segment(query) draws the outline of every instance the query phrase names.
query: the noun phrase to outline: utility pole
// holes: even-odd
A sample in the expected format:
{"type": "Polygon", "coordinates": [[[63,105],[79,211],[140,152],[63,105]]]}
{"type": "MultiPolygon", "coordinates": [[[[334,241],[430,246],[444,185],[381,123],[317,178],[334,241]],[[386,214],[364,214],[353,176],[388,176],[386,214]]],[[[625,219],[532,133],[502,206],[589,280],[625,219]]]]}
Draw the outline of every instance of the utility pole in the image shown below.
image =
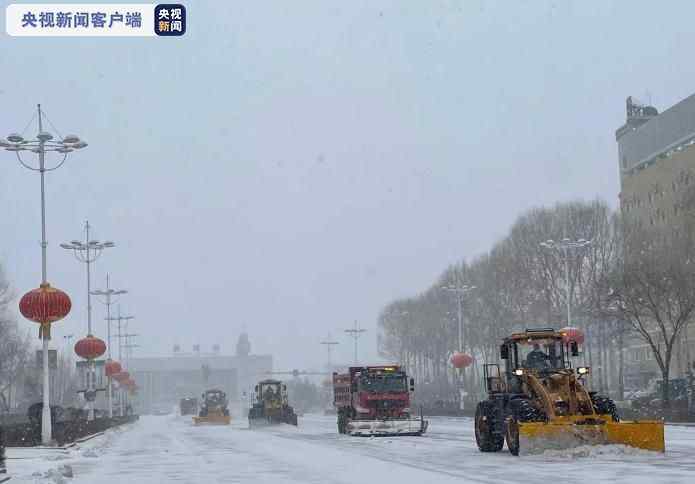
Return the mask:
{"type": "MultiPolygon", "coordinates": [[[[121,311],[120,304],[118,304],[117,309],[117,317],[112,317],[106,318],[110,321],[117,321],[118,354],[118,358],[119,362],[123,362],[122,357],[122,350],[123,346],[122,341],[123,336],[122,333],[122,321],[128,321],[134,319],[134,316],[122,316],[121,311]]],[[[120,416],[124,416],[123,394],[123,390],[121,387],[119,390],[120,416]]]]}
{"type": "Polygon", "coordinates": [[[344,332],[348,334],[353,338],[354,342],[354,363],[356,367],[358,363],[358,340],[362,334],[368,330],[359,328],[357,320],[355,320],[354,324],[354,328],[344,330],[344,332]]]}
{"type": "Polygon", "coordinates": [[[331,347],[339,344],[339,342],[333,341],[331,341],[330,337],[330,333],[326,340],[319,343],[322,345],[326,346],[327,350],[327,369],[329,373],[332,373],[331,351],[331,347]]]}
{"type": "MultiPolygon", "coordinates": [[[[107,352],[108,350],[107,359],[110,363],[112,359],[111,350],[111,315],[110,308],[112,304],[116,302],[112,298],[113,296],[126,294],[128,290],[115,290],[110,287],[110,277],[107,273],[106,280],[106,290],[97,290],[91,291],[92,295],[105,297],[105,301],[101,301],[106,305],[107,313],[107,352]]],[[[113,417],[113,394],[112,386],[113,384],[111,376],[107,376],[107,392],[109,414],[109,418],[113,417]]]]}

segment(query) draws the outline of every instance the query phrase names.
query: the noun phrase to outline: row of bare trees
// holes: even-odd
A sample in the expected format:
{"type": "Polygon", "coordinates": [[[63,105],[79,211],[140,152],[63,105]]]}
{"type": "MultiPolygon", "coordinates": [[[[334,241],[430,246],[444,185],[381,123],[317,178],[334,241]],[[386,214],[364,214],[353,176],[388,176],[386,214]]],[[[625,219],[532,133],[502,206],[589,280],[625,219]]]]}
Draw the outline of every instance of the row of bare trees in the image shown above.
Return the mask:
{"type": "MultiPolygon", "coordinates": [[[[512,331],[529,327],[549,327],[578,326],[586,335],[583,357],[594,369],[592,384],[605,391],[623,393],[624,347],[635,340],[646,342],[666,382],[670,379],[675,351],[695,310],[695,247],[691,220],[685,215],[667,227],[644,227],[638,219],[628,220],[613,211],[602,201],[578,202],[530,210],[518,218],[505,237],[483,255],[449,266],[432,286],[415,297],[393,301],[384,308],[379,317],[379,348],[382,356],[403,362],[431,394],[441,399],[454,398],[458,378],[448,361],[456,348],[458,326],[455,296],[442,288],[464,284],[476,287],[464,296],[463,350],[475,358],[473,366],[463,372],[463,387],[474,393],[481,391],[480,366],[483,362],[496,362],[500,340],[512,331]],[[591,244],[582,249],[561,253],[539,245],[549,239],[560,240],[565,238],[590,240],[591,244]],[[572,306],[572,321],[567,321],[567,297],[572,306]]],[[[669,397],[666,383],[663,398],[667,406],[669,397]]]]}

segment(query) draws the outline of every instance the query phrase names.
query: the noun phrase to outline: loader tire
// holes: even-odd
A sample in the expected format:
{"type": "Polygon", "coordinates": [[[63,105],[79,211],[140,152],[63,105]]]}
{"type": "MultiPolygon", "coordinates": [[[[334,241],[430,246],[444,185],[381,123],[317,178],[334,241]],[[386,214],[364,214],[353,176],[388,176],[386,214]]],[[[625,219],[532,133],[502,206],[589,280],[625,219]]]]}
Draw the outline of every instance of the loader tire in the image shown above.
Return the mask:
{"type": "Polygon", "coordinates": [[[612,399],[603,396],[592,394],[591,397],[592,402],[595,412],[599,415],[609,415],[614,422],[619,422],[620,418],[617,407],[612,399]]]}
{"type": "Polygon", "coordinates": [[[494,432],[496,426],[498,416],[493,402],[486,400],[478,403],[475,416],[475,436],[478,447],[481,452],[498,452],[503,448],[504,442],[504,436],[494,432]]]}
{"type": "Polygon", "coordinates": [[[339,434],[345,434],[346,432],[346,425],[345,418],[342,413],[341,411],[338,415],[337,424],[339,434]]]}
{"type": "Polygon", "coordinates": [[[510,412],[505,424],[505,436],[508,449],[513,456],[518,456],[520,451],[519,436],[519,422],[541,422],[547,420],[546,415],[541,411],[534,407],[529,400],[523,398],[519,398],[510,401],[510,412]]]}

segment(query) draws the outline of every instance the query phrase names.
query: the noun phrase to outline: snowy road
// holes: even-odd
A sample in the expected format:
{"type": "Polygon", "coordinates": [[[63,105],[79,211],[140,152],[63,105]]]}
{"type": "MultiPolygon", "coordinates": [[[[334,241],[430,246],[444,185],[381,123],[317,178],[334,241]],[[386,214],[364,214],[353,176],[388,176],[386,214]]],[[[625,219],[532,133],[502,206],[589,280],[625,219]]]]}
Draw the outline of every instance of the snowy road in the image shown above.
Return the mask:
{"type": "Polygon", "coordinates": [[[164,417],[144,417],[137,423],[97,438],[70,452],[56,451],[40,459],[12,459],[15,449],[9,450],[8,472],[15,477],[11,482],[60,482],[54,473],[46,478],[47,469],[68,463],[74,471],[74,478],[65,480],[74,484],[101,483],[105,484],[200,483],[318,483],[348,484],[381,482],[418,483],[531,483],[560,481],[567,483],[606,482],[617,483],[678,483],[695,482],[695,427],[667,427],[667,455],[614,447],[594,448],[590,451],[516,458],[505,452],[497,454],[480,454],[475,446],[470,419],[431,418],[430,433],[422,437],[380,438],[360,438],[337,435],[333,417],[309,416],[300,419],[300,428],[284,426],[248,431],[245,422],[226,427],[193,427],[189,418],[168,416],[164,417]]]}

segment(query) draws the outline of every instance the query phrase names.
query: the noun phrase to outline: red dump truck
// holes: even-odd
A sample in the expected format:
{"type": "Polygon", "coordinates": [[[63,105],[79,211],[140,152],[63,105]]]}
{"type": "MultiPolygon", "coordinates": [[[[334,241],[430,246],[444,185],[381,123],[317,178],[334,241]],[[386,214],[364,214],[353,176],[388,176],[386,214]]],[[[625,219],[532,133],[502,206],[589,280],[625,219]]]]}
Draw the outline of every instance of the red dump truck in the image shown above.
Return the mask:
{"type": "Polygon", "coordinates": [[[428,422],[422,417],[412,417],[410,406],[410,394],[414,389],[414,382],[399,365],[387,365],[383,366],[350,367],[348,374],[333,373],[334,404],[337,411],[338,433],[361,436],[371,436],[422,435],[427,430],[428,422]]]}

